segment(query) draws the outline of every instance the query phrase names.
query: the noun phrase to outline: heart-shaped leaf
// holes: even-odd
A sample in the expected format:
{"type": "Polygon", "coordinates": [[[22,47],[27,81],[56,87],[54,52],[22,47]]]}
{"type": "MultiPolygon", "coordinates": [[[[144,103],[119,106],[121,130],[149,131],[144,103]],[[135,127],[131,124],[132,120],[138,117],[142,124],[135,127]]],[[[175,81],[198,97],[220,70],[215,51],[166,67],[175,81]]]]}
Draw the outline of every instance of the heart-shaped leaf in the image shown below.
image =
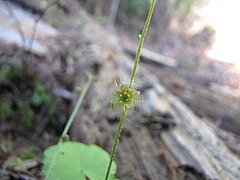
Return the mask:
{"type": "MultiPolygon", "coordinates": [[[[109,154],[101,148],[95,145],[86,145],[81,143],[73,142],[67,141],[69,142],[63,142],[57,145],[52,146],[45,150],[44,154],[43,165],[44,163],[43,171],[46,180],[86,180],[87,177],[91,180],[104,180],[110,158],[109,154]]],[[[114,161],[110,173],[109,180],[114,180],[116,171],[116,165],[114,161]]]]}

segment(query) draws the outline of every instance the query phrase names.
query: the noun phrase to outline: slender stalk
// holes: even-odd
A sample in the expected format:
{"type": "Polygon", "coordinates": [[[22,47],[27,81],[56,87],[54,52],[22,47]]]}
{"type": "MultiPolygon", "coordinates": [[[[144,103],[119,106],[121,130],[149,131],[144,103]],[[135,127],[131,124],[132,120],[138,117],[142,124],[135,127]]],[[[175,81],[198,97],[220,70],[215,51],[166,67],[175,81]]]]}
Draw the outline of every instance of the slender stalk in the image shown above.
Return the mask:
{"type": "MultiPolygon", "coordinates": [[[[150,9],[144,26],[142,34],[141,33],[139,43],[138,45],[138,49],[136,55],[135,61],[131,76],[131,80],[129,86],[130,89],[132,89],[134,82],[134,80],[138,64],[139,64],[139,62],[141,51],[145,37],[146,37],[147,32],[151,19],[156,1],[157,0],[152,0],[151,3],[150,9]]],[[[125,106],[124,105],[123,110],[120,120],[116,136],[115,137],[113,148],[111,154],[110,160],[105,178],[105,180],[108,180],[109,175],[113,160],[116,152],[120,137],[122,128],[123,128],[123,124],[126,114],[127,107],[125,106]]]]}
{"type": "Polygon", "coordinates": [[[129,87],[132,88],[133,84],[134,84],[134,80],[137,68],[137,67],[139,63],[140,56],[143,44],[144,41],[147,33],[148,28],[150,23],[154,8],[156,1],[157,0],[152,0],[151,3],[150,9],[144,26],[142,34],[141,33],[140,38],[137,51],[135,59],[135,61],[131,76],[131,79],[129,87]]]}
{"type": "Polygon", "coordinates": [[[94,76],[91,74],[87,72],[87,75],[88,79],[87,83],[84,87],[80,95],[76,105],[64,129],[61,137],[58,142],[57,146],[57,150],[56,150],[54,155],[53,157],[47,173],[45,179],[46,180],[48,180],[53,167],[57,156],[59,152],[60,148],[60,144],[62,143],[62,139],[63,135],[67,134],[73,122],[78,110],[81,105],[84,98],[91,84],[94,79],[94,76]]]}
{"type": "Polygon", "coordinates": [[[114,159],[117,148],[119,141],[119,137],[120,139],[121,132],[123,125],[126,114],[126,107],[124,107],[121,117],[118,128],[117,133],[115,137],[115,139],[113,147],[111,154],[111,158],[108,166],[107,172],[105,178],[105,180],[108,180],[108,178],[112,164],[113,160],[114,159]]]}
{"type": "MultiPolygon", "coordinates": [[[[78,100],[70,117],[62,133],[62,136],[66,134],[67,134],[67,133],[69,130],[73,122],[79,108],[80,107],[85,96],[94,78],[92,74],[88,73],[87,72],[88,80],[82,91],[78,100]]],[[[61,139],[60,140],[61,142],[61,139]]]]}

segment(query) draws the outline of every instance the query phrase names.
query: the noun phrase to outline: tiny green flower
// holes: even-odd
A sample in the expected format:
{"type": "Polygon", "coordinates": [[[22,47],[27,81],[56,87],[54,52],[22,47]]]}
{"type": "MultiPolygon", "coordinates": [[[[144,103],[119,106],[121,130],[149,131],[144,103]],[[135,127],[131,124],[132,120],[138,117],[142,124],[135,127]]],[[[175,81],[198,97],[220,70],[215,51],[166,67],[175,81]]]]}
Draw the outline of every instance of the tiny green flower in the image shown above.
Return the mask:
{"type": "Polygon", "coordinates": [[[130,87],[126,84],[122,84],[116,87],[118,88],[117,92],[115,92],[112,98],[111,103],[112,103],[114,107],[121,108],[125,107],[129,108],[133,108],[138,97],[139,93],[139,92],[130,87]]]}

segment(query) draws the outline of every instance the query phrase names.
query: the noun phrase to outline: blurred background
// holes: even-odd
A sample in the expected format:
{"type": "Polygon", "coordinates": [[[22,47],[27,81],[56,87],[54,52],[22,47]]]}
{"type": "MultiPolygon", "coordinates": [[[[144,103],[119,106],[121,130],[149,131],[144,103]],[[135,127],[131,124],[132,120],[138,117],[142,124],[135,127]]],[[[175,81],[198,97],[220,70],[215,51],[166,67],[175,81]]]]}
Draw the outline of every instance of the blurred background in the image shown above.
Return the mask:
{"type": "MultiPolygon", "coordinates": [[[[195,67],[199,70],[203,70],[209,66],[223,62],[227,62],[228,64],[223,64],[223,69],[218,69],[219,77],[218,81],[223,81],[232,87],[238,88],[239,84],[239,79],[232,76],[227,78],[229,80],[223,80],[227,77],[221,77],[221,72],[227,74],[233,71],[238,74],[239,64],[239,56],[237,43],[239,40],[239,23],[237,23],[238,12],[236,7],[238,7],[238,1],[196,0],[171,0],[167,1],[159,0],[156,5],[155,11],[152,24],[147,41],[147,47],[166,56],[176,59],[181,67],[191,66],[190,69],[195,67]],[[225,72],[224,68],[229,65],[225,72]]],[[[121,37],[128,41],[129,39],[137,41],[137,34],[141,31],[147,12],[148,1],[143,0],[121,1],[87,1],[82,3],[88,12],[94,15],[97,20],[111,28],[121,37]]]]}
{"type": "MultiPolygon", "coordinates": [[[[129,80],[129,74],[125,59],[133,61],[140,34],[143,28],[150,4],[149,0],[1,0],[0,5],[0,166],[0,179],[40,179],[44,176],[40,173],[43,150],[57,141],[77,99],[76,87],[85,85],[85,71],[89,70],[98,78],[89,92],[70,133],[71,139],[80,141],[89,144],[94,143],[110,151],[117,123],[118,114],[109,107],[110,95],[114,90],[114,79],[129,80]]],[[[222,142],[238,162],[240,151],[239,143],[240,129],[240,56],[239,50],[240,33],[240,25],[237,20],[240,15],[239,6],[239,0],[158,0],[156,4],[150,27],[143,48],[140,67],[149,73],[139,74],[137,82],[143,95],[144,103],[137,105],[136,111],[130,113],[134,124],[127,123],[128,128],[123,133],[122,151],[129,151],[133,159],[138,159],[140,152],[136,151],[130,151],[132,145],[126,146],[130,141],[131,134],[136,134],[141,128],[148,133],[143,136],[158,150],[163,149],[164,153],[152,154],[153,158],[160,157],[158,163],[162,163],[166,169],[158,173],[149,173],[148,169],[159,168],[157,163],[152,166],[132,160],[133,167],[124,161],[124,155],[117,158],[118,165],[125,164],[126,168],[120,167],[117,174],[120,179],[159,179],[161,173],[165,174],[165,179],[183,179],[187,177],[191,179],[205,179],[206,172],[200,168],[205,164],[196,165],[195,161],[185,158],[183,162],[177,158],[172,146],[165,142],[165,130],[174,127],[183,131],[182,126],[178,126],[178,119],[185,119],[176,113],[173,106],[178,103],[171,102],[168,92],[175,97],[187,107],[187,111],[197,116],[193,121],[206,123],[210,130],[202,129],[203,132],[211,131],[216,139],[222,142]],[[154,79],[155,84],[162,86],[166,91],[158,92],[159,88],[145,78],[154,79]],[[177,169],[171,169],[172,163],[177,169]]],[[[185,141],[194,143],[196,139],[192,137],[185,141]]],[[[140,138],[131,140],[139,145],[140,138]]],[[[198,148],[186,148],[192,152],[198,148]]],[[[167,131],[172,136],[172,130],[167,131]]]]}

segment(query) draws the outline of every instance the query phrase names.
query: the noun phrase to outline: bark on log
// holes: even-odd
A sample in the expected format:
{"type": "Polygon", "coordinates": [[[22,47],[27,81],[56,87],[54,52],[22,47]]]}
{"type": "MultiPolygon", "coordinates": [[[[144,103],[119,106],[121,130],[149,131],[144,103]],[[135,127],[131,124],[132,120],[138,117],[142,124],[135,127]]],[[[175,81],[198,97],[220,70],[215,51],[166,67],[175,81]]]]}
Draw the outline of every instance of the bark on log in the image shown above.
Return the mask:
{"type": "MultiPolygon", "coordinates": [[[[191,83],[187,81],[179,75],[175,69],[176,75],[172,70],[162,69],[160,70],[153,66],[149,66],[148,69],[156,75],[167,88],[169,90],[176,95],[185,103],[191,108],[194,113],[203,118],[207,118],[211,120],[215,124],[219,127],[227,131],[240,135],[240,123],[239,119],[240,115],[240,99],[235,92],[236,96],[231,95],[230,93],[225,90],[220,90],[216,88],[216,85],[205,86],[198,84],[191,83]]],[[[194,77],[194,74],[191,76],[194,77]]]]}
{"type": "MultiPolygon", "coordinates": [[[[143,48],[141,52],[142,61],[146,63],[151,63],[155,65],[162,66],[175,67],[177,66],[177,62],[176,60],[162,55],[158,53],[157,53],[145,48],[143,48]]],[[[137,45],[133,46],[135,45],[124,44],[123,47],[124,50],[134,57],[135,57],[137,48],[137,45]]]]}

